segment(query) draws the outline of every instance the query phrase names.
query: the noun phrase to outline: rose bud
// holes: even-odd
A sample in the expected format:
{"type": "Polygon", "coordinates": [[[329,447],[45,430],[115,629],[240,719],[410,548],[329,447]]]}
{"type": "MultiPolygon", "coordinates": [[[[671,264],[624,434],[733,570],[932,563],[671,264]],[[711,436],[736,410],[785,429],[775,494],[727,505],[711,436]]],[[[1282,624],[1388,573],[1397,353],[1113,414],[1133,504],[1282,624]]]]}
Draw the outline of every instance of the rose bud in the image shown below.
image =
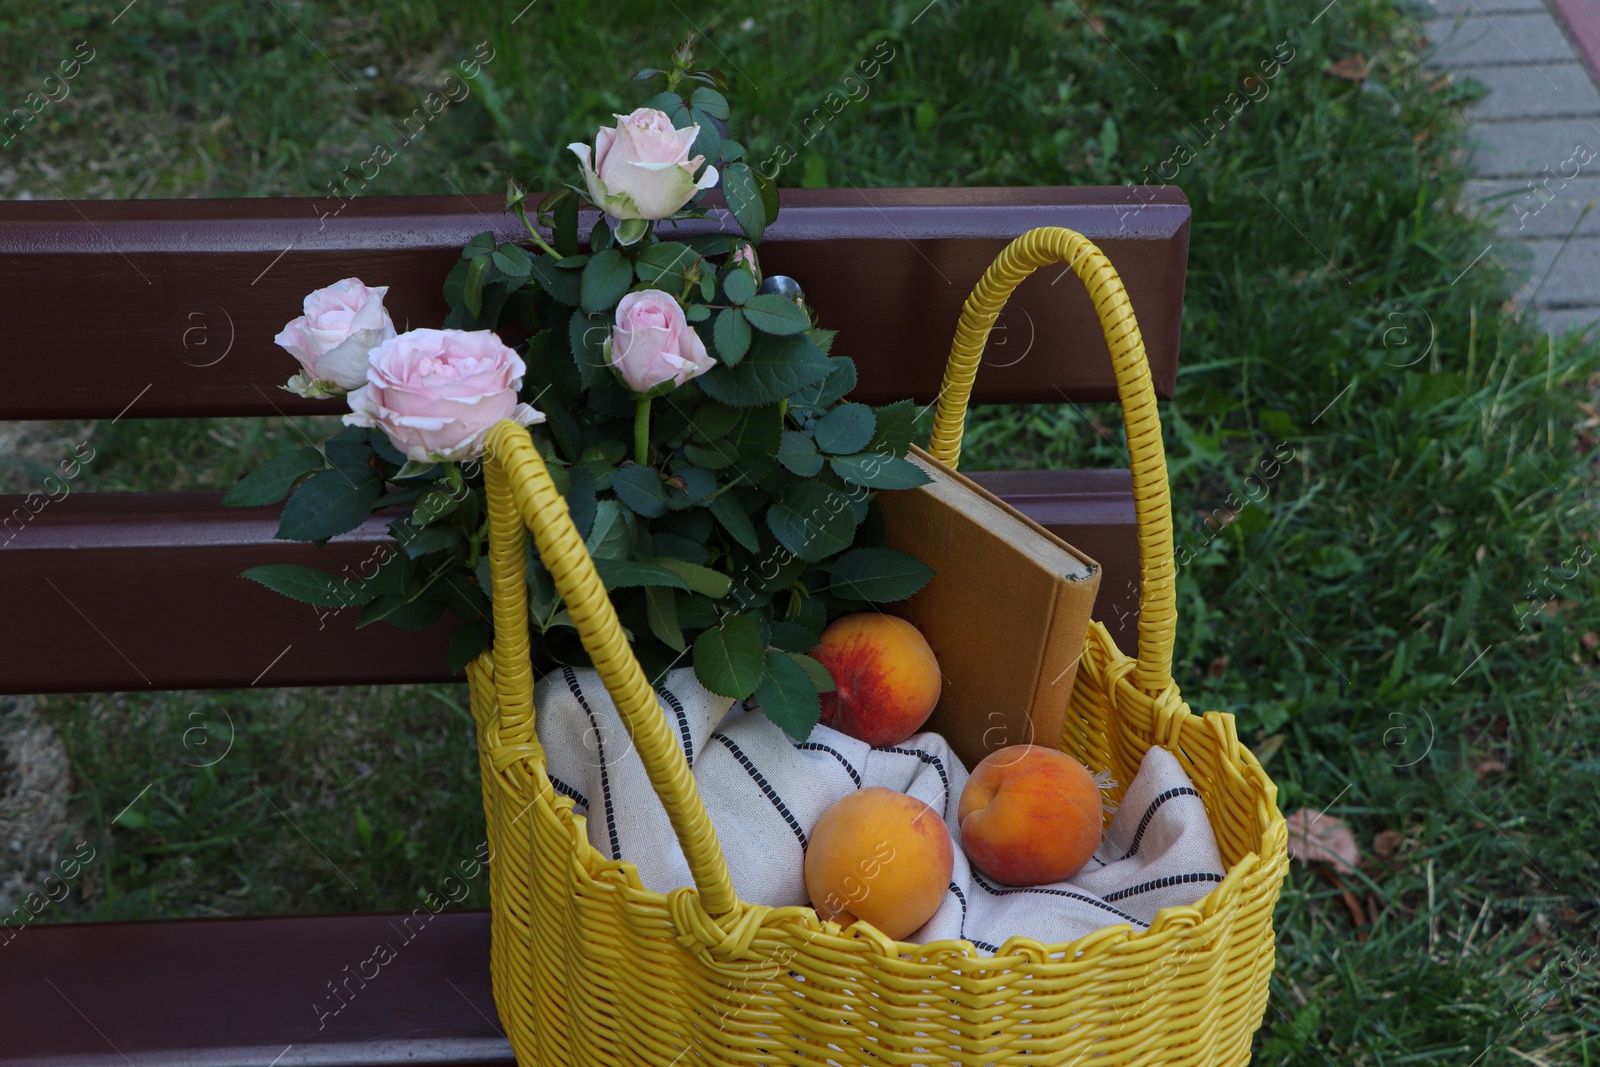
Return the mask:
{"type": "Polygon", "coordinates": [[[715,367],[718,362],[709,356],[700,337],[687,323],[684,312],[675,299],[664,291],[651,289],[628,294],[621,299],[616,311],[614,331],[608,345],[607,358],[631,390],[638,394],[649,393],[669,383],[675,387],[715,367]]]}
{"type": "Polygon", "coordinates": [[[305,296],[302,316],[289,322],[273,340],[297,359],[304,371],[292,377],[284,388],[304,397],[320,399],[339,396],[366,383],[369,350],[396,336],[396,329],[382,302],[389,287],[368,287],[356,278],[347,278],[305,296]]]}

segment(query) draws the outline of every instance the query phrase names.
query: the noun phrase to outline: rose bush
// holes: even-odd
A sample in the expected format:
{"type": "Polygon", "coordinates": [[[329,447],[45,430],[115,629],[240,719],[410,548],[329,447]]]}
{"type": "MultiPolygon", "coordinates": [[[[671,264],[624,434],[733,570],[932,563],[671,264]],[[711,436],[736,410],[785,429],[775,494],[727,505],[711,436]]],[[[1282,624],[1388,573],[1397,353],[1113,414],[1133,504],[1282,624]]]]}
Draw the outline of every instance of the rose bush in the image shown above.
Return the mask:
{"type": "Polygon", "coordinates": [[[397,334],[383,301],[389,287],[368,287],[352,276],[305,296],[302,315],[286,324],[274,341],[297,359],[304,371],[291,378],[284,388],[304,397],[322,399],[340,395],[361,386],[367,380],[368,352],[397,334]]]}
{"type": "Polygon", "coordinates": [[[718,176],[716,168],[707,166],[698,181],[693,176],[705,162],[705,156],[688,156],[701,128],[696,124],[677,130],[666,112],[642,106],[626,116],[618,115],[615,128],[597,130],[592,160],[590,146],[579,141],[567,146],[578,157],[591,199],[603,210],[617,219],[657,220],[667,218],[684,206],[700,190],[715,186],[718,176]]]}
{"type": "MultiPolygon", "coordinates": [[[[808,655],[831,618],[910,597],[933,573],[914,557],[886,548],[873,513],[875,493],[920,485],[927,476],[907,458],[918,414],[910,400],[876,407],[846,399],[858,377],[851,358],[831,353],[833,332],[817,327],[792,278],[763,278],[758,247],[780,208],[777,191],[728,134],[724,75],[697,67],[686,43],[669,69],[643,73],[667,84],[588,146],[574,144],[592,200],[610,215],[581,232],[581,190],[570,186],[533,200],[512,183],[506,205],[527,231],[526,243],[488,229],[469,239],[441,286],[448,311],[438,327],[384,337],[363,350],[356,331],[374,327],[383,290],[347,286],[314,298],[319,357],[350,341],[338,358],[309,363],[307,373],[335,394],[349,387],[347,426],[318,447],[297,447],[264,463],[227,493],[229,506],[284,505],[276,537],[321,544],[385,515],[392,538],[359,582],[313,567],[282,562],[253,567],[244,576],[322,609],[360,608],[358,625],[431,626],[448,610],[460,620],[449,641],[447,664],[458,671],[490,645],[497,617],[491,608],[485,470],[476,462],[497,419],[541,424],[531,436],[646,674],[654,680],[685,661],[716,694],[757,700],[762,712],[799,740],[817,723],[829,672],[808,655]],[[709,226],[678,229],[676,220],[709,218],[701,193],[714,183],[725,192],[726,214],[709,226]]],[[[591,662],[542,556],[527,558],[527,653],[534,671],[591,662]]]]}
{"type": "Polygon", "coordinates": [[[351,412],[342,418],[346,425],[382,429],[396,449],[413,462],[458,462],[481,457],[486,432],[498,421],[509,418],[524,426],[545,421],[542,413],[516,399],[526,368],[521,358],[491,331],[416,329],[390,339],[372,350],[364,386],[348,394],[351,412]]]}

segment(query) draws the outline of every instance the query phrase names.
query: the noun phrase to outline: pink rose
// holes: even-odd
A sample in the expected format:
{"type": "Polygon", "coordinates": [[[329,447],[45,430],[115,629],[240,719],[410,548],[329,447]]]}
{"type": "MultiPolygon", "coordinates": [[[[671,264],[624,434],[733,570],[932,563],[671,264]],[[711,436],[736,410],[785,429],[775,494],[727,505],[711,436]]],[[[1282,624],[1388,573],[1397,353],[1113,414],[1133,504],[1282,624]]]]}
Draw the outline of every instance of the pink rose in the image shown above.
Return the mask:
{"type": "Polygon", "coordinates": [[[369,350],[396,336],[394,325],[382,302],[389,287],[368,287],[356,278],[347,278],[305,296],[302,316],[289,322],[273,340],[297,359],[304,370],[290,379],[285,388],[302,396],[320,399],[340,395],[365,383],[369,350]]]}
{"type": "Polygon", "coordinates": [[[618,115],[615,129],[598,129],[592,159],[589,146],[580,142],[567,146],[578,157],[592,202],[617,219],[658,220],[672,215],[692,198],[697,190],[711,188],[718,181],[715,167],[707,167],[697,183],[693,176],[705,161],[704,156],[688,156],[699,131],[698,124],[677,130],[663,111],[641,107],[627,116],[618,115]]]}
{"type": "Polygon", "coordinates": [[[700,337],[687,323],[683,310],[672,296],[664,291],[652,289],[626,294],[617,306],[614,331],[608,345],[607,357],[633,392],[642,394],[669,382],[675,387],[713,368],[717,361],[709,356],[700,337]]]}
{"type": "Polygon", "coordinates": [[[396,448],[415,462],[463,461],[481,456],[487,431],[501,419],[512,418],[522,425],[543,422],[545,415],[516,399],[526,367],[520,357],[491,331],[416,329],[388,340],[371,351],[366,384],[349,394],[351,413],[342,418],[346,425],[382,428],[396,448]]]}

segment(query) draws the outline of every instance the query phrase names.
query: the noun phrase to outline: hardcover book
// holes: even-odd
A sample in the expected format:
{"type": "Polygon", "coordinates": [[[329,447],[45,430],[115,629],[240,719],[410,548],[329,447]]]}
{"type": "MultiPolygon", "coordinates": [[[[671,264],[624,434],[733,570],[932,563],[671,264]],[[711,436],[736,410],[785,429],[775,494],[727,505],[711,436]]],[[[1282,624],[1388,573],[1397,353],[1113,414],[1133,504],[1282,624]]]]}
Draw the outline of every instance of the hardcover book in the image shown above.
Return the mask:
{"type": "Polygon", "coordinates": [[[887,529],[889,546],[912,553],[935,570],[935,577],[896,612],[919,628],[936,652],[943,677],[942,698],[925,728],[942,733],[969,768],[993,750],[1027,742],[1057,749],[1100,578],[1100,568],[1095,562],[967,478],[913,446],[909,459],[927,471],[933,481],[923,487],[880,494],[877,499],[887,529]]]}

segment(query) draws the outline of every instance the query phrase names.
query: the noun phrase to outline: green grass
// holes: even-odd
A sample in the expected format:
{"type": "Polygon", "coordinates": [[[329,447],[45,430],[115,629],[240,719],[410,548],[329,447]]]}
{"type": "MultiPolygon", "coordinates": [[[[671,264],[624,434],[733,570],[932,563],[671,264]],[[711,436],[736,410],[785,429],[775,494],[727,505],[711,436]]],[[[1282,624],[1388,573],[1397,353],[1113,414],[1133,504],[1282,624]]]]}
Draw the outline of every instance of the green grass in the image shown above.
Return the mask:
{"type": "MultiPolygon", "coordinates": [[[[1163,408],[1181,558],[1178,678],[1194,706],[1231,711],[1276,778],[1285,810],[1305,806],[1351,823],[1368,859],[1346,886],[1364,922],[1323,874],[1294,866],[1278,913],[1279,963],[1257,1057],[1262,1064],[1600,1064],[1600,681],[1582,636],[1600,630],[1600,564],[1561,567],[1584,547],[1600,551],[1592,437],[1577,433],[1600,359],[1595,343],[1551,340],[1508,297],[1519,280],[1483,251],[1489,231],[1460,210],[1464,89],[1419,66],[1417,16],[1378,0],[1285,3],[1173,0],[1145,5],[777,2],[763,6],[567,5],[494,1],[469,6],[400,0],[381,15],[336,2],[280,5],[304,36],[270,6],[137,4],[113,27],[102,10],[72,3],[49,9],[1,2],[0,51],[8,103],[85,36],[99,55],[19,147],[0,151],[0,195],[218,195],[312,195],[369,152],[480,39],[496,47],[487,84],[443,114],[366,189],[369,194],[499,192],[508,171],[535,188],[567,177],[563,146],[633,100],[626,74],[659,58],[691,17],[717,44],[704,52],[733,76],[741,139],[760,157],[787,140],[796,153],[780,185],[1078,184],[1149,180],[1184,142],[1197,153],[1173,177],[1195,205],[1178,401],[1163,408]],[[1294,55],[1226,126],[1205,118],[1286,42],[1294,55]],[[808,143],[798,130],[827,93],[869,89],[808,143]],[[1376,61],[1360,85],[1322,70],[1357,53],[1376,61]],[[844,81],[884,40],[895,51],[868,83],[844,81]],[[1535,589],[1551,609],[1519,621],[1535,589]]],[[[64,919],[409,907],[482,837],[468,725],[428,690],[395,690],[47,700],[74,760],[82,832],[103,844],[104,866],[64,919]],[[228,709],[240,730],[233,752],[209,773],[184,766],[177,745],[191,713],[228,709]],[[154,777],[137,825],[109,819],[154,777]],[[287,823],[291,818],[356,885],[354,889],[287,823]]],[[[97,431],[96,488],[220,487],[292,433],[279,422],[124,423],[97,431]]],[[[974,468],[1124,464],[1114,408],[1047,405],[977,412],[966,457],[974,468]]]]}

